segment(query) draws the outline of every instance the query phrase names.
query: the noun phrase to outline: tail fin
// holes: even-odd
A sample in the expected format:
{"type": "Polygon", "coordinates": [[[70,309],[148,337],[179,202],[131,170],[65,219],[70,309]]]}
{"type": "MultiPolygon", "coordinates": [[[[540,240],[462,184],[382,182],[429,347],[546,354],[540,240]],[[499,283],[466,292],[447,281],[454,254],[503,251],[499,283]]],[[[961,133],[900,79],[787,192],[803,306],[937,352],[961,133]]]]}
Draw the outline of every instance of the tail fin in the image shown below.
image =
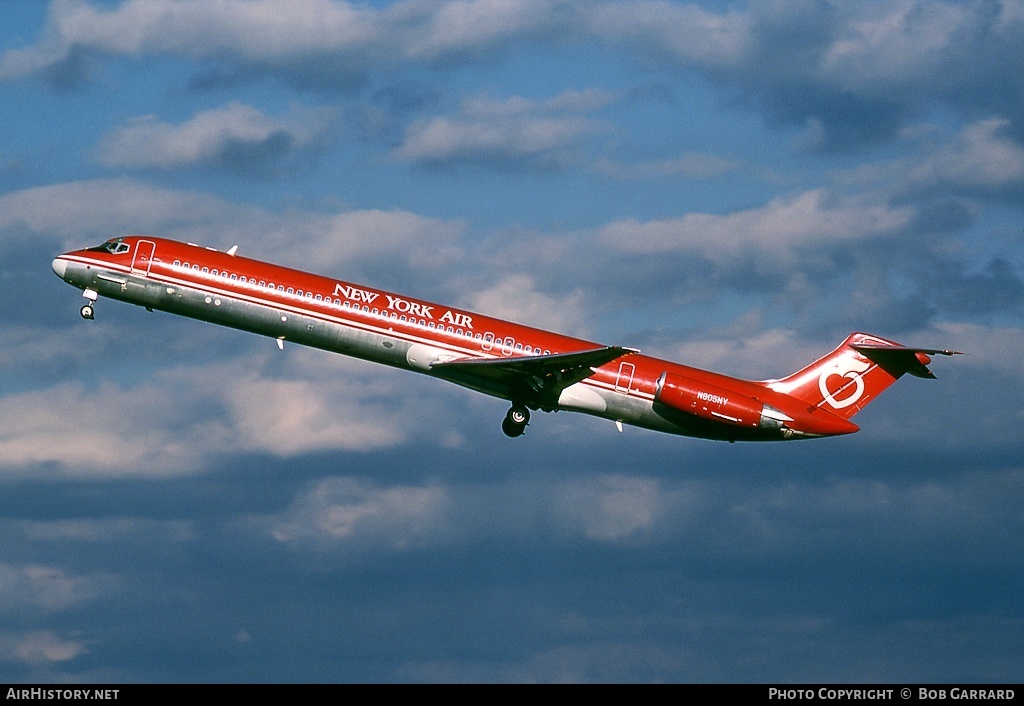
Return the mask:
{"type": "Polygon", "coordinates": [[[935,378],[927,366],[932,354],[955,355],[957,351],[905,347],[898,343],[863,333],[853,333],[835,350],[799,371],[783,379],[764,382],[770,389],[789,395],[845,419],[850,419],[905,373],[924,378],[935,378]]]}

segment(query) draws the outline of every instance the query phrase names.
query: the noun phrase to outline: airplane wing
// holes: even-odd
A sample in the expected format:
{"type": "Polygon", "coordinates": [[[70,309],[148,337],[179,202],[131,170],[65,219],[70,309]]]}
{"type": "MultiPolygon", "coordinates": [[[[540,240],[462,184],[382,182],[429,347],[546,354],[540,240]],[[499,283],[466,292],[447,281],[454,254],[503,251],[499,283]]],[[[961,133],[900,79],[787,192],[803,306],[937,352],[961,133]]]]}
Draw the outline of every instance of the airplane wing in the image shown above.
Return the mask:
{"type": "Polygon", "coordinates": [[[563,389],[592,375],[598,367],[639,350],[616,345],[582,351],[547,355],[504,358],[467,358],[433,363],[430,370],[440,376],[468,387],[542,407],[551,406],[563,389]]]}

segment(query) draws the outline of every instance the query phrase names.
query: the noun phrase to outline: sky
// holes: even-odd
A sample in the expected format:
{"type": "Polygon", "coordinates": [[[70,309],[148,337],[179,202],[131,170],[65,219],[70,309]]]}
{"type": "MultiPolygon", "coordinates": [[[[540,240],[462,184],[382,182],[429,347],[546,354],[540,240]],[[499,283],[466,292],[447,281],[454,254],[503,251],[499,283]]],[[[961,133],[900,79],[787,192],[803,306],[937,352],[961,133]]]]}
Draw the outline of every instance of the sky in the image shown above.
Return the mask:
{"type": "Polygon", "coordinates": [[[1024,679],[1024,377],[1024,1],[897,0],[862,3],[793,0],[682,3],[663,0],[413,0],[352,3],[339,0],[7,0],[0,5],[0,669],[3,682],[1018,682],[1024,679]],[[857,418],[861,432],[844,438],[773,444],[730,444],[663,435],[573,413],[535,414],[525,437],[510,441],[499,430],[507,403],[421,376],[214,326],[101,299],[94,322],[80,319],[81,296],[49,271],[58,253],[138,232],[174,238],[504,318],[751,379],[779,378],[829,351],[853,330],[967,354],[933,363],[938,380],[903,379],[857,418]]]}

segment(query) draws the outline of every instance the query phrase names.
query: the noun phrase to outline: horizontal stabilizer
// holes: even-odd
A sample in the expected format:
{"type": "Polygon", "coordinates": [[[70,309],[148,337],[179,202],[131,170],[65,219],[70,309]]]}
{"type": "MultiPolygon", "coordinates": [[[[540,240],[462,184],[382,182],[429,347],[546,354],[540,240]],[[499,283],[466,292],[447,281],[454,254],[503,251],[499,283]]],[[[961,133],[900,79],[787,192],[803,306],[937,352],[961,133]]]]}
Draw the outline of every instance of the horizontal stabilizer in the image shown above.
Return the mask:
{"type": "Polygon", "coordinates": [[[958,351],[950,350],[907,347],[895,344],[851,343],[850,347],[881,367],[895,377],[908,373],[917,377],[934,379],[935,375],[927,367],[931,355],[944,355],[949,356],[963,354],[958,351]]]}

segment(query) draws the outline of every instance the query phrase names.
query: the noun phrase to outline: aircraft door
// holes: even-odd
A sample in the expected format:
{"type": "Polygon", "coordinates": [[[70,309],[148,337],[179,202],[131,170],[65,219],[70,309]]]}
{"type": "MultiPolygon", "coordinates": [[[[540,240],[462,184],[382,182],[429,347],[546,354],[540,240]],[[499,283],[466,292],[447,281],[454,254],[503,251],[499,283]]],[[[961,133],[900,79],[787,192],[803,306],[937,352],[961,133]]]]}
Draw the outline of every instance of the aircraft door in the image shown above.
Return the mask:
{"type": "Polygon", "coordinates": [[[136,245],[132,263],[132,273],[148,276],[155,251],[155,242],[146,240],[138,240],[136,245]]]}
{"type": "Polygon", "coordinates": [[[618,392],[624,392],[628,393],[630,389],[635,371],[635,365],[628,362],[621,362],[616,380],[615,389],[618,392]]]}

